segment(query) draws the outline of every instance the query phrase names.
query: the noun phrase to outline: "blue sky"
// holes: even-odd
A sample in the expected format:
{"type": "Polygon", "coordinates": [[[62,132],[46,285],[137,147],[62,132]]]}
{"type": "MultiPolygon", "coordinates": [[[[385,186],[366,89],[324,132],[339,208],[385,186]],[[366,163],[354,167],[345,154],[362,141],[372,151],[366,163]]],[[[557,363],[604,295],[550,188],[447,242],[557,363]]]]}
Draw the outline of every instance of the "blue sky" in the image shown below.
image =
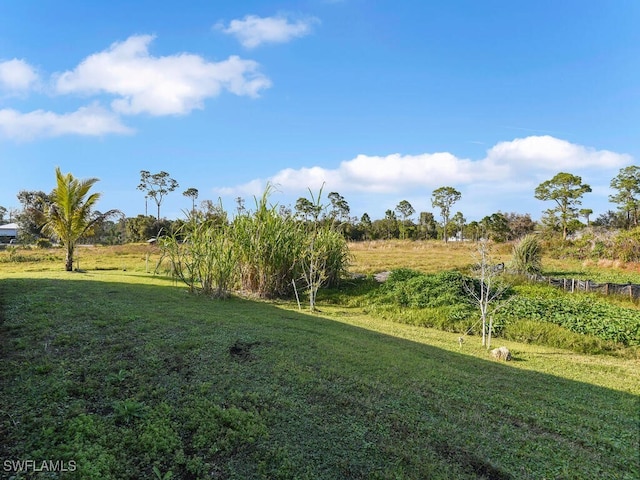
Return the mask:
{"type": "Polygon", "coordinates": [[[199,200],[221,198],[226,209],[235,210],[235,197],[244,197],[250,207],[269,181],[278,187],[271,202],[290,206],[325,183],[324,192],[338,191],[349,202],[353,215],[379,218],[405,198],[418,211],[432,211],[431,191],[444,185],[458,188],[463,198],[453,207],[471,221],[498,211],[529,213],[535,218],[552,205],[534,199],[534,187],[563,170],[580,176],[594,191],[584,196],[583,207],[593,209],[596,215],[616,207],[608,202],[609,183],[622,167],[639,163],[640,77],[640,2],[635,0],[525,1],[379,1],[355,0],[257,1],[212,1],[112,0],[108,2],[23,0],[0,3],[0,206],[18,208],[17,193],[21,190],[52,190],[55,166],[80,178],[98,177],[96,189],[102,193],[99,210],[120,209],[129,217],[145,212],[144,194],[137,189],[141,170],[168,172],[181,186],[162,203],[162,216],[179,218],[192,202],[181,193],[191,187],[199,189],[199,200]]]}

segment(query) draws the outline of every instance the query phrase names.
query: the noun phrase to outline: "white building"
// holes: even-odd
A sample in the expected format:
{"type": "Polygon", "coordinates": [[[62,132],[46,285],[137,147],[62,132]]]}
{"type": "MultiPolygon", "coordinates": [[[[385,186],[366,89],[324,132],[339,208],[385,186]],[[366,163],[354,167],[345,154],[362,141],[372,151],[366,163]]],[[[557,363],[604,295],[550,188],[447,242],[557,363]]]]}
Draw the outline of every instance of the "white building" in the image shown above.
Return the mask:
{"type": "Polygon", "coordinates": [[[12,239],[16,239],[18,232],[19,227],[17,223],[10,223],[8,224],[0,225],[0,243],[9,243],[12,239]]]}

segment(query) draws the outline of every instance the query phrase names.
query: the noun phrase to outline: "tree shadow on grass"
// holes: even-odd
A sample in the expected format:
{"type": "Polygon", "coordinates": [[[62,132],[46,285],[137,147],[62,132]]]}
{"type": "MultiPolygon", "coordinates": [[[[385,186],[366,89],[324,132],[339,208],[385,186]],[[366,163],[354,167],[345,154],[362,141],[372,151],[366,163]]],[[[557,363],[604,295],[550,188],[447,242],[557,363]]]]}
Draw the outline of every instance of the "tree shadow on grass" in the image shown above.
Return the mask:
{"type": "Polygon", "coordinates": [[[248,478],[561,478],[633,478],[638,472],[637,396],[443,349],[313,315],[285,310],[272,304],[235,298],[224,301],[186,295],[184,288],[109,281],[96,274],[86,279],[6,279],[0,282],[1,323],[0,328],[0,394],[1,458],[60,458],[79,462],[78,478],[138,478],[150,475],[152,464],[172,470],[178,479],[216,474],[248,478]],[[133,405],[127,424],[113,421],[114,406],[133,405]],[[88,423],[82,430],[75,427],[79,418],[88,423]],[[108,458],[123,458],[121,464],[109,463],[108,458]]]}

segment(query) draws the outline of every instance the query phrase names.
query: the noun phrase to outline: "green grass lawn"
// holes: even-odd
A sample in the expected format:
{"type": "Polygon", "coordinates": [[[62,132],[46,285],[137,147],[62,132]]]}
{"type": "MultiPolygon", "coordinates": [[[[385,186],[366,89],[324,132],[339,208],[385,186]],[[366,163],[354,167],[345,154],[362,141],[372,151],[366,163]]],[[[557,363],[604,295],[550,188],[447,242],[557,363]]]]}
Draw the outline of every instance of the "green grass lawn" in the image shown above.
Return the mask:
{"type": "Polygon", "coordinates": [[[278,304],[234,298],[222,302],[187,294],[185,288],[140,270],[123,272],[104,270],[81,273],[1,271],[0,276],[0,446],[0,478],[138,479],[143,478],[325,479],[372,478],[451,479],[638,478],[640,363],[637,359],[582,355],[538,346],[501,341],[514,352],[514,362],[493,362],[472,336],[460,348],[457,335],[375,319],[339,305],[320,307],[323,313],[312,315],[278,304]],[[7,472],[6,460],[65,461],[76,470],[57,475],[7,472]]]}

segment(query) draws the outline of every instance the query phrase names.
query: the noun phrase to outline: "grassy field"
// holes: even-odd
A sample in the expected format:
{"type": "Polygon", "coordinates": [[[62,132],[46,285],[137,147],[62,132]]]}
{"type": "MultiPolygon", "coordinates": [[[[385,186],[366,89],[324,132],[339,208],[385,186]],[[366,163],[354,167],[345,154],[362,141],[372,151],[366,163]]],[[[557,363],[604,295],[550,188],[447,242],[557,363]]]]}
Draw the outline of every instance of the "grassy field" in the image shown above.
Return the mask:
{"type": "MultiPolygon", "coordinates": [[[[94,247],[80,251],[80,272],[64,273],[58,252],[22,252],[20,261],[0,263],[0,445],[0,478],[74,478],[83,479],[194,478],[447,479],[638,478],[640,362],[634,359],[580,355],[568,351],[502,341],[515,355],[511,363],[493,361],[472,337],[460,347],[454,334],[372,318],[344,305],[320,305],[322,313],[311,315],[293,309],[290,303],[268,303],[235,298],[222,302],[187,294],[184,288],[163,277],[146,273],[148,246],[131,249],[94,247]],[[59,474],[9,471],[6,461],[62,461],[75,470],[59,474]]],[[[404,254],[382,246],[388,254],[364,256],[356,250],[354,271],[372,272],[394,268],[392,257],[401,263],[404,254]]],[[[428,270],[464,260],[462,255],[437,253],[435,260],[427,255],[401,265],[428,270]]],[[[423,245],[425,252],[441,251],[439,245],[423,245]]]]}
{"type": "MultiPolygon", "coordinates": [[[[350,248],[353,255],[352,271],[369,274],[397,268],[410,268],[429,273],[435,273],[439,271],[468,268],[474,261],[476,247],[474,243],[459,243],[451,242],[445,245],[442,241],[417,242],[392,240],[390,241],[372,241],[351,243],[350,248]]],[[[629,282],[640,284],[640,264],[606,260],[596,261],[589,260],[583,261],[572,259],[556,259],[546,255],[543,259],[543,275],[571,278],[588,279],[599,282],[625,283],[629,282]]],[[[511,258],[511,244],[496,244],[493,249],[493,259],[497,262],[508,262],[511,258]]]]}

